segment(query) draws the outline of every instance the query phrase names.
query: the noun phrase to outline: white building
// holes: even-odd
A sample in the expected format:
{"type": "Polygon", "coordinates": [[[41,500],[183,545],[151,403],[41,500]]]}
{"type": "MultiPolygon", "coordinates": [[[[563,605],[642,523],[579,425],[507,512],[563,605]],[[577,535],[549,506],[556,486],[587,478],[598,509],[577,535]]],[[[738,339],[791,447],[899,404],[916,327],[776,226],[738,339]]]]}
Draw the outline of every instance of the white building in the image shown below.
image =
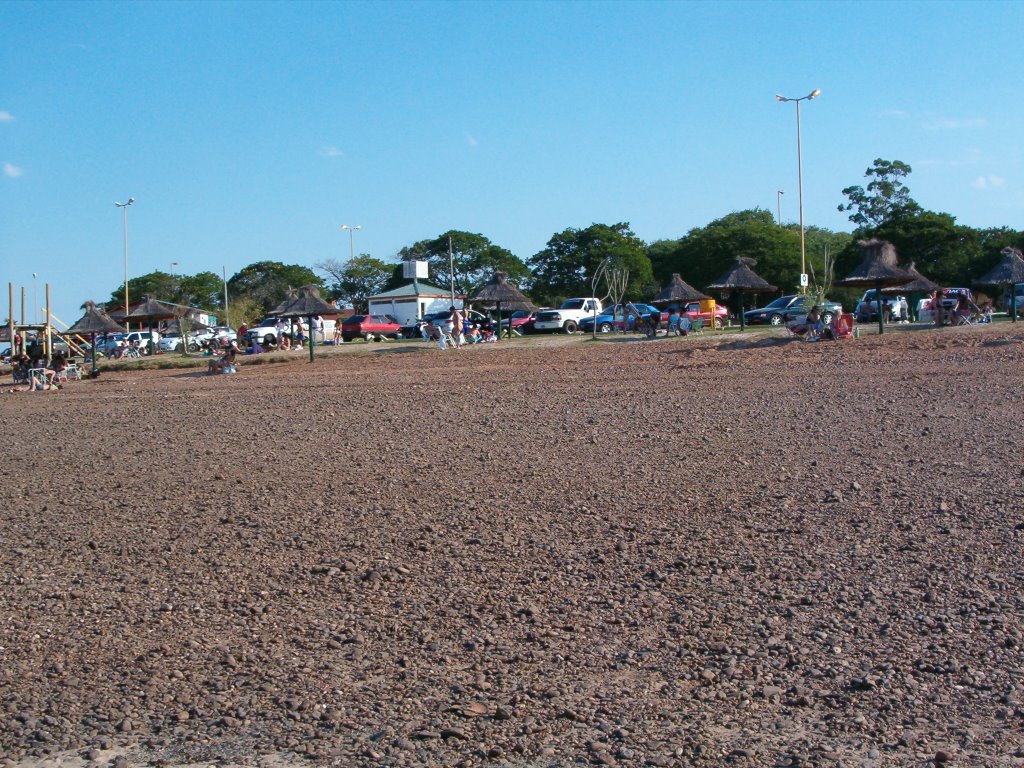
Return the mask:
{"type": "Polygon", "coordinates": [[[454,303],[449,292],[422,282],[416,282],[415,287],[412,283],[369,297],[368,302],[368,314],[389,314],[401,324],[406,325],[427,313],[442,311],[453,304],[460,309],[463,305],[463,296],[456,295],[454,303]]]}

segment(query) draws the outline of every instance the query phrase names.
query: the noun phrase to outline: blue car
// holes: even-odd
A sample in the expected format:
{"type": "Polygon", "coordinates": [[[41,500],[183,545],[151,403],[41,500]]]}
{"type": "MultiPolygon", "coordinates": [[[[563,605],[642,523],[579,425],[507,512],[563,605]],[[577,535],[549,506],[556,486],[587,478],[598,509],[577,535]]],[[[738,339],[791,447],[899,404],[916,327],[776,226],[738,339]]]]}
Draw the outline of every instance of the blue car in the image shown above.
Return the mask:
{"type": "MultiPolygon", "coordinates": [[[[607,333],[623,327],[623,312],[622,305],[616,305],[613,307],[605,310],[595,317],[591,316],[583,319],[579,322],[579,331],[584,332],[593,332],[595,325],[599,333],[607,333]]],[[[652,313],[661,313],[658,308],[646,304],[632,303],[630,307],[634,307],[641,316],[646,316],[652,313]]],[[[626,323],[626,329],[631,330],[636,316],[631,314],[626,323]]]]}

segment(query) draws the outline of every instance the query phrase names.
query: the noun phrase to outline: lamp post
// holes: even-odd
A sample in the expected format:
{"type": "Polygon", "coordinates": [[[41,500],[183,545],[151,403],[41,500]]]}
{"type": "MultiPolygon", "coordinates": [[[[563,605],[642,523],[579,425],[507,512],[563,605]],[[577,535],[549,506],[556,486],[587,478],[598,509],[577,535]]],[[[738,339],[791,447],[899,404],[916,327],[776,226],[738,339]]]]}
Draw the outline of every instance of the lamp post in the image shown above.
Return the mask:
{"type": "Polygon", "coordinates": [[[125,318],[125,327],[126,331],[130,330],[127,316],[129,312],[128,264],[128,236],[127,213],[128,207],[134,203],[134,198],[129,197],[126,203],[115,202],[115,206],[121,208],[123,213],[123,232],[124,254],[124,288],[125,304],[124,308],[125,318]]]}
{"type": "Polygon", "coordinates": [[[343,231],[348,230],[350,235],[350,260],[354,260],[354,230],[360,230],[361,226],[357,225],[355,226],[343,225],[339,228],[343,231]]]}
{"type": "Polygon", "coordinates": [[[777,222],[780,227],[781,225],[781,197],[785,192],[782,190],[777,190],[777,222]]]}
{"type": "Polygon", "coordinates": [[[797,132],[798,168],[798,194],[799,216],[801,251],[801,292],[806,294],[807,290],[805,243],[805,234],[803,214],[802,162],[800,104],[804,100],[811,100],[820,95],[820,89],[815,89],[805,97],[793,98],[776,95],[776,100],[780,102],[796,102],[797,132]]]}

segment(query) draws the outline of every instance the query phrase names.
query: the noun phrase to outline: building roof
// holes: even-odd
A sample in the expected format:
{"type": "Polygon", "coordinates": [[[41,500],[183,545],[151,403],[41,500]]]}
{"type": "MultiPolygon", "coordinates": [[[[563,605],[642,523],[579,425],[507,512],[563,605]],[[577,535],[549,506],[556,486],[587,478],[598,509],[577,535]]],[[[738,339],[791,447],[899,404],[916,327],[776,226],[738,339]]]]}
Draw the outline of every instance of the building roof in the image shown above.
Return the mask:
{"type": "Polygon", "coordinates": [[[754,259],[746,257],[737,257],[734,266],[711,284],[706,287],[707,290],[733,290],[743,292],[751,292],[774,291],[778,288],[770,284],[754,272],[751,267],[757,263],[754,259]]]}
{"type": "Polygon", "coordinates": [[[1002,258],[999,263],[983,276],[975,281],[975,285],[986,285],[991,286],[1024,283],[1024,259],[1020,250],[1008,246],[1001,251],[1002,258]]]}
{"type": "Polygon", "coordinates": [[[370,296],[369,300],[400,298],[407,297],[411,298],[419,296],[436,297],[451,297],[451,292],[423,282],[417,282],[416,287],[411,283],[370,296]]]}
{"type": "Polygon", "coordinates": [[[916,279],[914,275],[898,266],[895,246],[890,242],[876,239],[858,241],[862,254],[862,262],[847,276],[835,284],[839,286],[852,287],[879,287],[904,285],[916,279]]]}

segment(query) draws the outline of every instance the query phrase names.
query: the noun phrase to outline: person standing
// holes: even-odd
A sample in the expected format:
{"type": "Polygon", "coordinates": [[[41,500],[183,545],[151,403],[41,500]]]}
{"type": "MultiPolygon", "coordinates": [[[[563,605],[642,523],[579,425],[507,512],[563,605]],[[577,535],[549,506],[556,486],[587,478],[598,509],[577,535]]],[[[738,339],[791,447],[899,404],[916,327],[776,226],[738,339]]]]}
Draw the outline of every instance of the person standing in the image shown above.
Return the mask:
{"type": "Polygon", "coordinates": [[[456,348],[461,347],[464,339],[462,325],[463,327],[463,315],[456,306],[452,305],[450,308],[451,313],[448,331],[451,333],[456,348]]]}

